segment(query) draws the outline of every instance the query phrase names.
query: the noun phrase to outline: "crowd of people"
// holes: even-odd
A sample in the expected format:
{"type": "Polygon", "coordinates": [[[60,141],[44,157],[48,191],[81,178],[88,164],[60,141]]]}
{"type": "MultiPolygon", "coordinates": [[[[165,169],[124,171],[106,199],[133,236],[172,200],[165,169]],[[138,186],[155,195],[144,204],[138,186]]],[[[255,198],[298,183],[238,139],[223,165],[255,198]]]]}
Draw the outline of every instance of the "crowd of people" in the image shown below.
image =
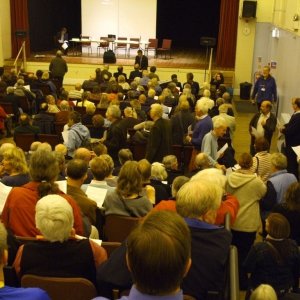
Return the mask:
{"type": "MultiPolygon", "coordinates": [[[[236,123],[230,95],[226,90],[222,73],[217,73],[210,83],[201,87],[192,74],[187,72],[186,83],[180,84],[175,73],[167,84],[160,85],[156,68],[139,67],[144,58],[140,55],[129,77],[123,71],[122,65],[114,75],[109,70],[109,66],[95,69],[95,75],[82,83],[78,83],[68,93],[61,85],[64,76],[54,75],[52,62],[50,72],[38,70],[35,74],[4,74],[0,82],[0,91],[3,101],[14,103],[16,112],[15,127],[9,131],[3,126],[3,132],[14,134],[33,133],[37,138],[26,153],[13,143],[3,143],[0,148],[0,183],[11,187],[0,216],[4,226],[0,234],[6,237],[5,227],[10,236],[38,237],[36,243],[21,246],[15,255],[9,254],[9,260],[15,268],[19,278],[26,274],[63,277],[82,277],[91,281],[97,288],[100,296],[112,298],[113,289],[130,290],[129,299],[146,296],[150,297],[171,295],[172,299],[181,299],[183,294],[205,300],[211,291],[222,300],[227,273],[230,244],[237,246],[240,289],[247,290],[247,299],[282,299],[297,289],[300,270],[300,254],[298,249],[300,238],[300,185],[298,181],[298,159],[290,147],[300,145],[298,126],[300,98],[292,98],[292,104],[295,112],[289,123],[279,128],[286,138],[285,153],[269,153],[273,135],[276,128],[276,118],[272,112],[273,99],[264,98],[258,101],[260,110],[249,122],[251,142],[248,152],[235,157],[234,142],[236,123]],[[103,218],[109,215],[118,215],[142,219],[141,224],[131,233],[126,241],[108,257],[105,249],[88,238],[102,239],[103,218]],[[50,144],[38,142],[38,134],[62,134],[61,143],[52,148],[50,144]],[[31,104],[28,112],[21,111],[18,101],[21,90],[31,104]],[[88,193],[90,187],[105,191],[103,202],[88,193]],[[231,231],[224,228],[226,214],[230,215],[231,231]],[[43,95],[40,84],[49,86],[49,95],[43,95]],[[190,149],[190,157],[183,159],[185,147],[190,149]],[[180,155],[174,155],[174,144],[181,149],[180,155]],[[137,157],[136,144],[142,149],[142,156],[137,157]],[[263,236],[262,242],[255,243],[258,232],[263,236]],[[56,122],[64,125],[58,133],[55,128],[56,122]],[[268,293],[272,298],[259,298],[268,293]],[[30,92],[24,87],[25,83],[31,87],[30,92]],[[60,183],[65,181],[65,191],[60,183]]],[[[62,59],[59,52],[56,59],[62,59]]]]}

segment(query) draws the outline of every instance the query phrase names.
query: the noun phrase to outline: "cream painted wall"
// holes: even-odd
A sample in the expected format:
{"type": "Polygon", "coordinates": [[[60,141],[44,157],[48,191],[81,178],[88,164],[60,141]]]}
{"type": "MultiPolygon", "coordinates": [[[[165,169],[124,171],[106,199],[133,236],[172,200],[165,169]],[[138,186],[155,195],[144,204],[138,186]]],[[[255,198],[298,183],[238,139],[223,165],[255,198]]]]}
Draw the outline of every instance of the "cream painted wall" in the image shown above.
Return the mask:
{"type": "Polygon", "coordinates": [[[4,60],[10,58],[11,56],[11,33],[10,12],[10,1],[8,0],[1,0],[0,19],[0,66],[3,66],[4,62],[4,60]]]}
{"type": "MultiPolygon", "coordinates": [[[[256,31],[256,23],[261,22],[272,22],[273,17],[274,3],[275,0],[258,0],[257,3],[256,19],[247,21],[240,17],[238,21],[237,41],[236,54],[235,69],[235,73],[234,94],[239,94],[239,84],[246,81],[248,82],[252,82],[253,67],[254,55],[253,57],[255,43],[256,31]]],[[[239,15],[242,15],[243,0],[240,0],[239,15]]]]}

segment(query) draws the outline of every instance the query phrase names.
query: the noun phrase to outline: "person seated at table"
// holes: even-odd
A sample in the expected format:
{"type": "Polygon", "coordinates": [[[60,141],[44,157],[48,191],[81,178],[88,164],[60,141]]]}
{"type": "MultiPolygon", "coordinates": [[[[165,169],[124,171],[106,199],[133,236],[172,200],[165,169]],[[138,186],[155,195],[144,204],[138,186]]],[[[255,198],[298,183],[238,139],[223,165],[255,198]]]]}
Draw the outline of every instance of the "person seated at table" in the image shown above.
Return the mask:
{"type": "Polygon", "coordinates": [[[35,214],[35,223],[42,236],[38,236],[36,241],[22,245],[19,249],[13,265],[19,278],[27,274],[42,276],[67,277],[79,277],[87,279],[96,285],[96,268],[102,263],[107,260],[107,254],[105,249],[90,239],[80,239],[74,233],[73,226],[74,218],[72,208],[68,201],[61,196],[57,195],[47,195],[39,200],[36,205],[35,214]]]}

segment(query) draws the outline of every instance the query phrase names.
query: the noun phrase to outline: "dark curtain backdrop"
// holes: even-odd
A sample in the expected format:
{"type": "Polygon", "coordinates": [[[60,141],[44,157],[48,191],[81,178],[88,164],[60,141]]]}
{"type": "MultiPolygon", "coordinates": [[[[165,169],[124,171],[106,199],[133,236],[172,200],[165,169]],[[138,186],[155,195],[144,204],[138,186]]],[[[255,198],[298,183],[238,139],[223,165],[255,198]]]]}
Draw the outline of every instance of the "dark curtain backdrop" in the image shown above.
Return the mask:
{"type": "Polygon", "coordinates": [[[55,48],[54,37],[61,28],[64,27],[68,28],[69,38],[81,35],[81,0],[26,0],[28,3],[28,10],[30,34],[30,38],[31,50],[35,52],[51,50],[55,48]]]}
{"type": "Polygon", "coordinates": [[[185,48],[200,48],[200,38],[203,36],[213,37],[217,38],[218,36],[220,13],[220,0],[157,0],[157,37],[160,43],[163,38],[168,38],[173,40],[173,46],[185,48]]]}
{"type": "Polygon", "coordinates": [[[237,30],[239,7],[239,0],[221,0],[220,16],[219,35],[218,40],[216,60],[216,64],[221,67],[226,67],[233,68],[235,65],[236,48],[237,36],[237,30]]]}
{"type": "Polygon", "coordinates": [[[28,17],[27,0],[10,0],[11,27],[12,54],[12,57],[16,57],[20,48],[21,48],[23,41],[26,41],[26,53],[28,57],[30,54],[29,33],[28,30],[29,29],[28,22],[28,17]]]}

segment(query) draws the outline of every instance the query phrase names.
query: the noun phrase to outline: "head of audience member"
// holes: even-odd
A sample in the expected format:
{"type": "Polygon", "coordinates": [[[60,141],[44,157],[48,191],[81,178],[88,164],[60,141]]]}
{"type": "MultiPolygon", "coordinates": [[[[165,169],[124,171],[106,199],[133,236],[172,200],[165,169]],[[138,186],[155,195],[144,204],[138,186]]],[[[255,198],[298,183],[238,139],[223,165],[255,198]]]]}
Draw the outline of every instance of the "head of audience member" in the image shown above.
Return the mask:
{"type": "Polygon", "coordinates": [[[140,94],[142,95],[139,95],[138,100],[140,103],[140,104],[144,104],[147,98],[144,94],[140,94]]]}
{"type": "Polygon", "coordinates": [[[148,91],[148,95],[147,93],[148,98],[154,99],[154,98],[156,94],[155,90],[152,88],[151,87],[148,91]]]}
{"type": "Polygon", "coordinates": [[[68,185],[79,187],[83,184],[87,177],[88,166],[87,162],[81,159],[76,159],[74,158],[67,163],[66,173],[67,175],[67,181],[68,185]]]}
{"type": "Polygon", "coordinates": [[[37,70],[35,74],[37,79],[41,79],[43,74],[43,71],[41,70],[37,70]]]}
{"type": "Polygon", "coordinates": [[[161,105],[156,103],[151,105],[150,114],[151,119],[155,122],[156,121],[161,118],[162,118],[163,113],[163,109],[161,105]]]}
{"type": "Polygon", "coordinates": [[[47,95],[46,98],[46,102],[50,105],[55,105],[56,103],[55,99],[53,95],[47,95]]]}
{"type": "Polygon", "coordinates": [[[107,148],[104,144],[100,143],[96,143],[98,144],[94,144],[92,147],[92,149],[96,156],[99,156],[103,154],[107,154],[107,148]]]}
{"type": "Polygon", "coordinates": [[[47,195],[52,193],[54,194],[58,192],[58,187],[55,181],[59,173],[59,168],[54,152],[46,150],[42,150],[38,149],[37,151],[33,152],[30,158],[29,171],[32,181],[38,182],[40,183],[38,187],[38,193],[40,198],[47,195]]]}
{"type": "Polygon", "coordinates": [[[81,147],[77,149],[76,148],[74,155],[74,159],[79,159],[83,160],[88,163],[91,160],[92,156],[91,152],[87,148],[81,147]]]}
{"type": "Polygon", "coordinates": [[[125,76],[123,75],[119,75],[118,78],[118,83],[125,83],[126,81],[125,76]]]}
{"type": "Polygon", "coordinates": [[[178,81],[177,74],[172,74],[171,77],[171,81],[177,83],[178,81]]]}
{"type": "Polygon", "coordinates": [[[272,286],[265,284],[261,284],[253,291],[251,295],[250,300],[277,300],[277,296],[275,291],[272,286]]]}
{"type": "Polygon", "coordinates": [[[263,100],[265,101],[262,101],[260,109],[262,113],[262,114],[267,115],[271,112],[272,106],[272,105],[271,101],[267,100],[263,100]]]}
{"type": "Polygon", "coordinates": [[[182,280],[189,270],[191,263],[190,255],[191,251],[191,243],[190,232],[183,219],[174,212],[163,211],[149,213],[144,220],[130,234],[127,241],[127,252],[126,257],[128,267],[132,275],[134,283],[138,291],[144,294],[159,296],[172,295],[179,291],[182,280]]]}
{"type": "Polygon", "coordinates": [[[291,211],[295,211],[300,212],[300,184],[297,182],[295,182],[290,185],[286,191],[285,196],[285,202],[287,209],[291,211]]]}
{"type": "Polygon", "coordinates": [[[100,114],[95,114],[92,118],[92,123],[94,127],[98,128],[103,127],[104,123],[104,119],[102,115],[100,114]]]}
{"type": "Polygon", "coordinates": [[[6,93],[9,95],[10,94],[14,94],[14,89],[15,91],[14,87],[10,86],[9,85],[6,89],[6,93]]]}
{"type": "Polygon", "coordinates": [[[205,153],[198,153],[195,159],[195,166],[197,170],[202,170],[207,169],[212,167],[211,163],[207,154],[205,153]]]}
{"type": "Polygon", "coordinates": [[[58,163],[60,175],[61,173],[62,175],[65,171],[65,156],[62,152],[56,151],[54,151],[55,156],[58,163]]]}
{"type": "Polygon", "coordinates": [[[125,165],[123,164],[127,161],[132,161],[133,159],[133,155],[130,149],[123,149],[119,150],[118,154],[118,158],[121,165],[125,165]]]}
{"type": "Polygon", "coordinates": [[[267,217],[266,222],[266,230],[269,236],[274,239],[285,239],[289,238],[290,234],[290,226],[289,222],[286,218],[286,217],[279,213],[272,213],[267,217]]]}
{"type": "Polygon", "coordinates": [[[200,220],[214,225],[216,219],[217,211],[220,206],[223,193],[223,189],[215,183],[207,182],[206,179],[199,179],[195,180],[192,180],[183,185],[177,194],[176,201],[176,209],[179,215],[185,218],[199,219],[200,220]]]}
{"type": "Polygon", "coordinates": [[[227,121],[222,117],[218,116],[213,120],[213,132],[215,136],[219,138],[219,137],[223,137],[226,133],[228,125],[227,121]]]}
{"type": "Polygon", "coordinates": [[[177,111],[185,111],[190,109],[190,105],[187,99],[186,95],[181,95],[179,99],[178,105],[177,107],[177,111]]]}
{"type": "Polygon", "coordinates": [[[285,155],[281,153],[273,153],[270,158],[271,164],[271,169],[272,173],[279,171],[284,170],[287,168],[287,159],[285,155]]]}
{"type": "Polygon", "coordinates": [[[38,141],[35,141],[31,144],[30,149],[30,153],[32,153],[38,150],[39,147],[42,143],[38,141]]]}
{"type": "Polygon", "coordinates": [[[264,151],[268,151],[270,146],[268,140],[265,138],[263,137],[259,137],[255,139],[255,143],[254,146],[257,153],[260,152],[264,151]]]}
{"type": "Polygon", "coordinates": [[[29,115],[25,113],[21,113],[19,118],[19,122],[20,126],[27,126],[31,124],[31,119],[29,115]]]}
{"type": "Polygon", "coordinates": [[[172,187],[171,191],[173,199],[174,198],[176,198],[178,192],[182,186],[186,183],[190,181],[190,178],[189,178],[185,176],[177,176],[173,181],[172,183],[172,187]]]}
{"type": "Polygon", "coordinates": [[[211,94],[210,90],[209,89],[205,89],[203,92],[203,97],[208,98],[210,98],[211,94]]]}
{"type": "Polygon", "coordinates": [[[124,114],[125,118],[132,118],[136,117],[136,114],[132,107],[126,107],[124,110],[124,114]]]}
{"type": "Polygon", "coordinates": [[[299,111],[300,109],[300,98],[292,98],[292,106],[294,111],[299,111]]]}
{"type": "Polygon", "coordinates": [[[174,155],[168,155],[164,157],[162,162],[166,169],[167,170],[177,170],[178,168],[178,161],[176,156],[174,155]]]}
{"type": "Polygon", "coordinates": [[[16,83],[16,87],[18,88],[19,87],[23,87],[25,83],[23,79],[18,79],[16,83]]]}
{"type": "Polygon", "coordinates": [[[262,72],[262,74],[265,79],[269,76],[270,72],[270,67],[268,66],[264,66],[262,72]]]}
{"type": "Polygon", "coordinates": [[[80,91],[81,91],[82,87],[81,83],[76,83],[75,86],[75,90],[80,91]]]}
{"type": "Polygon", "coordinates": [[[226,92],[225,91],[222,95],[222,99],[224,100],[224,103],[231,103],[231,97],[230,93],[226,92]]]}
{"type": "Polygon", "coordinates": [[[135,161],[127,161],[121,168],[120,172],[118,177],[116,190],[118,194],[119,194],[123,197],[126,198],[130,197],[134,195],[138,196],[142,189],[142,178],[141,173],[139,169],[138,163],[135,161]]]}
{"type": "Polygon", "coordinates": [[[70,108],[69,105],[68,101],[64,100],[62,100],[59,105],[61,111],[69,111],[70,108]]]}
{"type": "Polygon", "coordinates": [[[63,100],[67,100],[68,102],[69,96],[69,92],[62,88],[61,92],[60,93],[60,99],[63,100]]]}
{"type": "Polygon", "coordinates": [[[71,113],[70,111],[68,122],[68,126],[71,127],[75,124],[80,123],[81,121],[81,115],[80,113],[76,111],[72,111],[71,113]]]}
{"type": "Polygon", "coordinates": [[[74,221],[73,210],[71,206],[66,199],[61,196],[57,195],[47,195],[39,200],[36,205],[35,210],[35,218],[36,226],[39,230],[45,239],[49,240],[51,242],[63,242],[69,239],[73,226],[74,221]]]}
{"type": "Polygon", "coordinates": [[[47,142],[44,142],[38,145],[38,149],[36,150],[43,150],[51,152],[52,150],[52,149],[51,145],[47,142]]]}
{"type": "Polygon", "coordinates": [[[41,79],[47,81],[45,80],[49,80],[50,76],[48,71],[44,71],[42,75],[41,79]]]}
{"type": "Polygon", "coordinates": [[[10,175],[24,174],[28,173],[28,168],[24,152],[21,148],[13,147],[15,148],[11,148],[7,149],[3,154],[2,159],[1,165],[2,163],[5,172],[10,175]]]}
{"type": "Polygon", "coordinates": [[[40,104],[40,111],[42,112],[46,112],[48,109],[48,104],[44,102],[40,104]]]}
{"type": "Polygon", "coordinates": [[[120,119],[121,117],[121,111],[119,107],[120,106],[115,105],[111,105],[107,108],[106,115],[107,119],[111,122],[113,123],[114,122],[120,119]]]}
{"type": "Polygon", "coordinates": [[[194,78],[194,77],[193,73],[190,72],[186,74],[186,78],[188,83],[192,83],[194,78]]]}
{"type": "Polygon", "coordinates": [[[89,115],[94,115],[94,114],[96,110],[95,104],[93,103],[88,103],[86,106],[86,114],[89,115]]]}
{"type": "Polygon", "coordinates": [[[101,154],[99,157],[104,159],[107,163],[109,167],[109,175],[105,177],[108,178],[113,177],[112,173],[114,168],[114,164],[113,160],[111,156],[107,154],[101,154]]]}
{"type": "Polygon", "coordinates": [[[195,112],[198,117],[201,117],[207,114],[208,112],[208,107],[206,103],[199,101],[197,101],[195,108],[195,112]]]}
{"type": "Polygon", "coordinates": [[[98,181],[104,181],[106,177],[108,177],[110,174],[111,170],[109,165],[107,161],[101,155],[100,157],[96,157],[91,160],[89,164],[89,166],[93,175],[94,179],[98,181]]]}
{"type": "Polygon", "coordinates": [[[219,107],[225,103],[225,100],[222,98],[217,98],[216,101],[216,106],[219,107]]]}
{"type": "Polygon", "coordinates": [[[220,114],[225,113],[223,114],[227,114],[228,110],[228,105],[226,104],[221,104],[218,108],[220,114]]]}
{"type": "Polygon", "coordinates": [[[142,178],[143,183],[146,183],[150,181],[151,173],[151,169],[152,167],[150,163],[147,159],[143,159],[139,161],[138,160],[138,164],[139,168],[142,178]]]}
{"type": "Polygon", "coordinates": [[[144,56],[143,55],[142,49],[141,51],[140,48],[137,52],[137,55],[140,57],[144,56]]]}
{"type": "Polygon", "coordinates": [[[14,149],[16,146],[11,143],[3,143],[0,147],[0,162],[3,158],[3,155],[6,151],[10,149],[14,149]]]}
{"type": "Polygon", "coordinates": [[[108,95],[107,93],[102,93],[100,99],[99,104],[96,106],[102,108],[107,108],[109,106],[109,102],[108,95]]]}
{"type": "Polygon", "coordinates": [[[151,168],[151,178],[157,180],[162,181],[166,180],[166,179],[168,175],[166,171],[165,166],[161,163],[157,162],[153,162],[151,168]]]}
{"type": "Polygon", "coordinates": [[[57,152],[62,153],[64,156],[67,155],[67,147],[63,144],[57,144],[55,147],[54,151],[57,152]]]}
{"type": "Polygon", "coordinates": [[[140,67],[139,64],[134,64],[134,70],[138,71],[140,67]]]}
{"type": "Polygon", "coordinates": [[[252,167],[253,163],[253,159],[251,155],[252,154],[247,153],[243,153],[239,156],[238,163],[242,170],[248,170],[252,167]]]}

